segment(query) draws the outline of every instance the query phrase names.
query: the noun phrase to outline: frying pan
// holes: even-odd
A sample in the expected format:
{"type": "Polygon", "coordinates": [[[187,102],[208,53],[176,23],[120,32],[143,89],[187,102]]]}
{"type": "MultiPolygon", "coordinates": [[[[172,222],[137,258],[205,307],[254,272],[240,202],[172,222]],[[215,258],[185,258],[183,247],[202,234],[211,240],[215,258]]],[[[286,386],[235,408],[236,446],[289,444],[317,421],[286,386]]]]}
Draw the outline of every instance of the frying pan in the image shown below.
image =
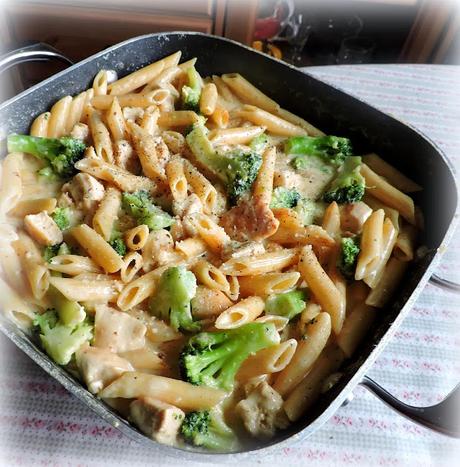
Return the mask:
{"type": "MultiPolygon", "coordinates": [[[[9,133],[27,133],[35,116],[49,109],[61,96],[77,94],[90,86],[93,78],[100,69],[112,69],[122,76],[178,50],[182,51],[184,61],[198,56],[198,70],[203,75],[239,72],[285,108],[301,116],[326,132],[351,138],[357,153],[374,151],[425,188],[414,196],[416,203],[423,209],[426,225],[421,243],[427,247],[426,253],[411,264],[392,302],[379,314],[380,319],[372,329],[354,357],[345,362],[340,380],[322,396],[309,413],[265,445],[256,445],[246,451],[232,455],[232,461],[281,449],[295,440],[304,439],[318,429],[339,407],[350,399],[352,390],[361,383],[393,408],[410,419],[447,435],[460,437],[460,428],[455,409],[460,406],[460,385],[439,405],[425,408],[413,407],[402,403],[365,375],[407,314],[432,275],[439,257],[438,249],[446,246],[453,234],[457,205],[457,191],[453,171],[446,157],[438,147],[415,129],[326,83],[293,67],[230,40],[199,33],[173,32],[140,36],[116,45],[72,66],[0,105],[0,140],[2,144],[9,133]]],[[[142,435],[139,431],[84,388],[81,383],[49,359],[19,328],[0,315],[0,330],[40,366],[105,420],[131,438],[159,452],[183,459],[215,461],[229,455],[206,453],[160,445],[142,435]]],[[[62,54],[46,44],[36,44],[10,53],[0,60],[0,71],[22,61],[56,59],[69,62],[62,54]]],[[[458,285],[435,278],[434,283],[458,292],[458,285]]]]}

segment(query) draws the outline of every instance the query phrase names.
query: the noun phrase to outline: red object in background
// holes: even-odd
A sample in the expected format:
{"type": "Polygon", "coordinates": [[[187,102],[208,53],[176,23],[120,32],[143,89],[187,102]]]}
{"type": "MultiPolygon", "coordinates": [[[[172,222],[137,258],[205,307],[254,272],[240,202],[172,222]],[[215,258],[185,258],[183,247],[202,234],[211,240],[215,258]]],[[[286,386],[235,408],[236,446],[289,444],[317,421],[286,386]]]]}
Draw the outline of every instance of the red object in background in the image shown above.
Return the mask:
{"type": "Polygon", "coordinates": [[[263,40],[268,39],[277,35],[279,31],[280,27],[280,22],[277,18],[273,17],[266,18],[262,18],[256,19],[255,26],[254,39],[259,40],[263,40]]]}

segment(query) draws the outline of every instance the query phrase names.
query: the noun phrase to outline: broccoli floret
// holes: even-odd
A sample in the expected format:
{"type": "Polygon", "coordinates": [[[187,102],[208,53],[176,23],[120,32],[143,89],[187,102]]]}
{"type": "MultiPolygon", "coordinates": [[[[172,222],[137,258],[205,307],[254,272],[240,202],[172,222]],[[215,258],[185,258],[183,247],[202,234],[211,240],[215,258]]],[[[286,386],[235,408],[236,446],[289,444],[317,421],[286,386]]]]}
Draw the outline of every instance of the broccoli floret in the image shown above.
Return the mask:
{"type": "Polygon", "coordinates": [[[269,296],[265,304],[265,310],[266,314],[283,316],[291,320],[296,316],[302,312],[306,305],[306,298],[307,300],[306,292],[301,290],[294,290],[286,293],[276,294],[269,296]]]}
{"type": "Polygon", "coordinates": [[[279,208],[294,208],[297,204],[300,199],[301,199],[301,195],[294,189],[288,189],[284,187],[278,187],[273,190],[272,198],[270,204],[270,208],[274,209],[279,208]]]}
{"type": "Polygon", "coordinates": [[[342,274],[348,279],[352,279],[354,277],[358,256],[360,252],[360,242],[359,237],[352,237],[348,238],[343,238],[341,244],[340,256],[339,256],[337,265],[342,274]]]}
{"type": "Polygon", "coordinates": [[[253,183],[256,178],[262,162],[262,156],[254,151],[246,152],[239,149],[224,153],[219,153],[215,151],[207,136],[205,126],[197,124],[194,128],[186,137],[187,142],[191,150],[199,162],[206,166],[216,176],[225,184],[227,193],[231,202],[235,204],[240,197],[251,189],[253,183]]]}
{"type": "Polygon", "coordinates": [[[319,219],[321,219],[324,213],[325,207],[323,203],[307,198],[301,198],[298,202],[294,209],[297,213],[303,225],[310,225],[319,219]]]}
{"type": "Polygon", "coordinates": [[[144,190],[140,190],[134,193],[122,193],[122,205],[126,212],[135,218],[139,226],[140,225],[144,224],[148,226],[150,230],[159,230],[163,228],[170,227],[174,222],[173,218],[159,207],[155,205],[149,193],[144,190]]]}
{"type": "Polygon", "coordinates": [[[31,154],[40,159],[46,162],[49,168],[40,170],[40,175],[50,178],[53,172],[58,178],[65,179],[72,177],[76,172],[74,164],[83,157],[86,147],[84,143],[80,140],[68,137],[56,138],[44,138],[25,135],[12,134],[8,138],[8,152],[23,152],[31,154]]]}
{"type": "Polygon", "coordinates": [[[322,136],[316,137],[300,136],[298,137],[292,137],[287,139],[284,144],[284,149],[285,153],[298,155],[294,160],[293,164],[301,167],[305,163],[301,161],[311,156],[321,157],[326,162],[332,163],[336,165],[341,165],[352,152],[351,141],[347,138],[332,136],[322,136]]]}
{"type": "Polygon", "coordinates": [[[360,173],[361,157],[355,156],[349,156],[346,160],[340,170],[339,174],[332,182],[330,186],[323,196],[323,200],[328,203],[335,201],[339,204],[352,203],[360,201],[364,195],[365,191],[365,179],[360,173]]]}
{"type": "Polygon", "coordinates": [[[191,301],[194,297],[196,293],[196,279],[193,273],[187,270],[182,266],[178,266],[169,268],[163,272],[154,296],[150,299],[150,311],[156,316],[170,323],[171,327],[176,330],[181,329],[192,332],[197,331],[201,328],[198,322],[194,322],[191,312],[191,301]]]}
{"type": "Polygon", "coordinates": [[[180,365],[183,377],[192,384],[202,385],[231,390],[234,384],[234,378],[242,363],[252,354],[264,348],[277,344],[279,340],[279,335],[272,323],[257,323],[253,322],[231,330],[212,332],[202,332],[192,337],[182,351],[180,357],[180,365]]]}
{"type": "Polygon", "coordinates": [[[199,102],[201,95],[201,78],[194,66],[190,66],[187,70],[188,83],[182,87],[181,94],[182,103],[182,107],[187,110],[199,111],[199,102]]]}
{"type": "Polygon", "coordinates": [[[68,208],[61,208],[57,207],[54,211],[51,215],[51,216],[59,228],[61,230],[65,230],[69,228],[70,224],[71,210],[68,208]]]}
{"type": "Polygon", "coordinates": [[[233,431],[224,422],[221,415],[215,409],[210,412],[206,411],[191,412],[186,415],[181,426],[181,434],[188,443],[214,451],[223,452],[229,452],[234,450],[237,444],[237,439],[233,431]]]}
{"type": "Polygon", "coordinates": [[[66,325],[59,319],[55,310],[49,310],[42,314],[37,314],[34,320],[34,325],[39,328],[40,338],[43,347],[47,354],[57,363],[61,365],[65,365],[69,363],[73,355],[83,344],[91,339],[93,335],[93,326],[85,320],[74,324],[66,325]]]}
{"type": "Polygon", "coordinates": [[[269,141],[267,136],[264,132],[251,141],[249,145],[251,149],[255,152],[260,154],[265,150],[268,145],[269,141]]]}
{"type": "Polygon", "coordinates": [[[122,233],[115,228],[114,228],[112,232],[111,237],[108,243],[109,243],[112,248],[116,251],[118,255],[123,257],[126,253],[127,251],[127,247],[124,240],[122,236],[122,233]]]}
{"type": "Polygon", "coordinates": [[[43,253],[43,257],[46,262],[50,262],[53,257],[60,255],[67,255],[71,254],[71,250],[65,242],[62,243],[45,247],[43,253]]]}

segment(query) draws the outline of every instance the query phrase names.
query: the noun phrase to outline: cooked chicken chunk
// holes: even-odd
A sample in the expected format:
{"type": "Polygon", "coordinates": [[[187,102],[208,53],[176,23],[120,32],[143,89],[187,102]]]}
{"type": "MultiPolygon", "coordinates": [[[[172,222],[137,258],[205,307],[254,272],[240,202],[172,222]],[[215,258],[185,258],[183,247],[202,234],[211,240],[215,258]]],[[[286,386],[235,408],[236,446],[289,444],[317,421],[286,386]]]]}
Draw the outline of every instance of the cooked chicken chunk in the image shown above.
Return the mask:
{"type": "Polygon", "coordinates": [[[247,200],[243,200],[235,207],[226,212],[222,217],[221,224],[227,233],[232,239],[243,242],[251,240],[260,241],[274,234],[277,229],[279,224],[268,204],[260,197],[256,196],[247,200]]]}
{"type": "Polygon", "coordinates": [[[201,285],[197,287],[195,298],[192,299],[192,313],[194,317],[200,319],[214,317],[218,315],[223,311],[230,307],[233,303],[224,293],[218,290],[214,290],[201,285]]]}
{"type": "Polygon", "coordinates": [[[66,184],[62,188],[64,192],[69,192],[77,207],[82,207],[86,210],[92,210],[99,201],[104,197],[105,191],[104,187],[97,179],[90,175],[85,173],[78,173],[72,180],[72,181],[66,184]]]}
{"type": "Polygon", "coordinates": [[[287,419],[283,409],[283,399],[267,382],[263,381],[254,388],[250,393],[247,398],[239,402],[236,406],[236,411],[242,419],[245,427],[250,434],[259,439],[268,439],[273,437],[277,428],[286,428],[287,424],[287,419]]]}
{"type": "Polygon", "coordinates": [[[82,141],[87,143],[89,138],[89,128],[86,124],[82,123],[79,123],[75,124],[71,131],[70,136],[73,138],[78,139],[82,141]]]}
{"type": "Polygon", "coordinates": [[[224,260],[232,258],[238,258],[258,255],[266,252],[264,244],[260,242],[246,242],[238,244],[237,242],[230,242],[224,249],[222,256],[224,260]]]}
{"type": "Polygon", "coordinates": [[[203,205],[200,199],[196,194],[192,193],[182,202],[173,202],[173,213],[180,217],[186,217],[198,213],[203,212],[203,205]]]}
{"type": "Polygon", "coordinates": [[[76,354],[76,359],[77,365],[90,392],[96,394],[120,376],[125,372],[134,370],[129,362],[106,349],[87,346],[81,348],[76,354]]]}
{"type": "Polygon", "coordinates": [[[361,233],[364,224],[367,219],[372,213],[372,209],[368,205],[361,201],[358,202],[344,205],[341,210],[341,229],[345,232],[349,232],[357,234],[361,233]]]}
{"type": "Polygon", "coordinates": [[[154,440],[160,443],[170,445],[174,445],[182,422],[185,415],[182,410],[174,406],[149,397],[144,397],[132,402],[130,406],[130,419],[138,426],[141,431],[154,440]]]}
{"type": "Polygon", "coordinates": [[[144,347],[145,341],[146,326],[139,321],[128,314],[111,308],[105,305],[96,305],[95,326],[95,333],[94,344],[96,347],[105,348],[112,352],[119,353],[144,347]]]}
{"type": "Polygon", "coordinates": [[[48,214],[45,210],[37,214],[30,214],[24,217],[24,227],[32,238],[42,245],[49,246],[61,243],[63,240],[63,234],[52,218],[48,214]]]}

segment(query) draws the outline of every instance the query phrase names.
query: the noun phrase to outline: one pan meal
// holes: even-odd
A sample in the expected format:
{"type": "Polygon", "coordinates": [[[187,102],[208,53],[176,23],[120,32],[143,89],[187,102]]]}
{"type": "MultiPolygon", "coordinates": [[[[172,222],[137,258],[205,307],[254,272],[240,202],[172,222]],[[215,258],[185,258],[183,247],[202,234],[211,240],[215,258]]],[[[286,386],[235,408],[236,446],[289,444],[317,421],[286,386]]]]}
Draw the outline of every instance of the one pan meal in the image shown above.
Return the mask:
{"type": "Polygon", "coordinates": [[[218,452],[238,451],[247,439],[268,440],[304,415],[323,393],[338,381],[342,362],[351,356],[398,285],[415,253],[423,218],[409,194],[422,188],[375,154],[355,155],[350,139],[328,135],[283,108],[238,73],[201,77],[195,66],[196,59],[180,63],[181,52],[177,52],[111,83],[109,71],[99,71],[91,88],[75,96],[65,96],[33,121],[29,135],[11,134],[8,138],[8,154],[2,163],[0,191],[1,300],[3,311],[38,343],[51,359],[83,382],[89,391],[117,410],[147,436],[161,443],[178,446],[191,445],[218,452]]]}

